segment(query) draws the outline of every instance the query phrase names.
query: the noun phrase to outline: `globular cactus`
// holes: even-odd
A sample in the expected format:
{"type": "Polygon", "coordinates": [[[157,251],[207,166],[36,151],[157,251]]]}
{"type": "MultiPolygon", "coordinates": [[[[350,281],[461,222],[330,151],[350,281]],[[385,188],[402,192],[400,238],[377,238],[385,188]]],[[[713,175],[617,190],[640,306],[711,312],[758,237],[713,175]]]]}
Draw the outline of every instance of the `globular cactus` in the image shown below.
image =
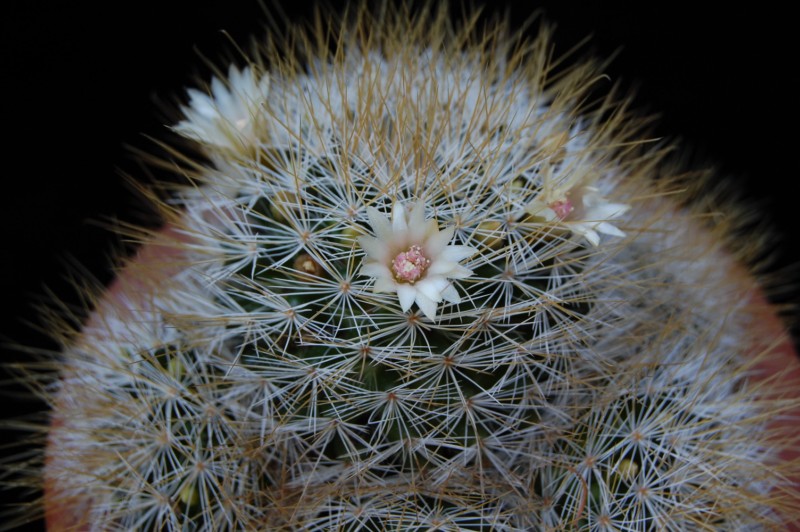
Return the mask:
{"type": "Polygon", "coordinates": [[[547,27],[533,40],[512,37],[501,22],[482,32],[450,24],[445,8],[413,16],[402,10],[357,10],[322,39],[296,29],[290,39],[298,54],[271,40],[245,66],[233,66],[206,87],[192,89],[175,132],[187,139],[170,161],[191,182],[158,201],[167,226],[151,236],[83,328],[64,348],[60,374],[50,399],[54,409],[44,472],[49,525],[97,530],[746,530],[781,526],[799,510],[791,486],[798,464],[780,457],[798,444],[798,436],[777,420],[798,405],[779,381],[760,377],[759,363],[770,351],[774,332],[760,325],[755,283],[735,265],[732,221],[711,227],[675,197],[692,183],[680,181],[623,98],[596,94],[603,67],[590,60],[565,69],[554,62],[547,27]]]}

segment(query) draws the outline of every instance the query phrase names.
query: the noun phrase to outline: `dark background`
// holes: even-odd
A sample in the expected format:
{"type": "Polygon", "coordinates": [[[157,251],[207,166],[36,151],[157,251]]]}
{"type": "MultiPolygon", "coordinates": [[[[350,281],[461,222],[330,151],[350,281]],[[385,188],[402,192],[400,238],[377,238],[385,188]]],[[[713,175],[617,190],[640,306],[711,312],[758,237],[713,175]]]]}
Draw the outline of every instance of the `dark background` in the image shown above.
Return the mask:
{"type": "MultiPolygon", "coordinates": [[[[36,305],[52,306],[46,288],[68,303],[79,303],[65,275],[79,264],[102,282],[110,281],[109,256],[121,245],[98,221],[111,219],[147,223],[146,208],[125,183],[123,175],[144,176],[148,172],[125,145],[153,152],[153,144],[144,135],[167,140],[167,112],[184,94],[183,87],[195,85],[195,74],[207,80],[210,72],[202,57],[218,61],[233,42],[246,44],[249,36],[262,34],[263,9],[257,1],[171,1],[140,0],[136,2],[108,2],[99,7],[52,1],[42,2],[11,1],[4,4],[0,53],[2,146],[0,228],[0,299],[5,317],[0,322],[0,341],[47,349],[56,347],[34,325],[38,323],[36,305]]],[[[661,114],[656,134],[679,139],[683,153],[694,168],[717,167],[719,176],[757,202],[781,239],[775,242],[775,272],[800,263],[797,233],[800,198],[794,190],[798,175],[798,85],[789,79],[797,68],[794,16],[764,7],[707,13],[677,2],[592,2],[589,6],[573,2],[505,2],[492,4],[510,9],[514,22],[526,20],[535,6],[543,7],[547,19],[557,23],[556,48],[563,53],[589,35],[594,37],[582,50],[604,58],[621,51],[607,72],[625,88],[638,87],[637,108],[661,114]]],[[[14,386],[4,381],[0,409],[15,415],[43,409],[38,403],[17,398],[14,386]]],[[[314,1],[279,2],[292,19],[308,13],[314,1]]],[[[794,269],[782,301],[800,302],[797,296],[798,268],[794,269]]],[[[0,352],[4,361],[24,360],[28,355],[3,345],[0,352]]],[[[268,2],[267,11],[275,14],[277,4],[268,2]]]]}

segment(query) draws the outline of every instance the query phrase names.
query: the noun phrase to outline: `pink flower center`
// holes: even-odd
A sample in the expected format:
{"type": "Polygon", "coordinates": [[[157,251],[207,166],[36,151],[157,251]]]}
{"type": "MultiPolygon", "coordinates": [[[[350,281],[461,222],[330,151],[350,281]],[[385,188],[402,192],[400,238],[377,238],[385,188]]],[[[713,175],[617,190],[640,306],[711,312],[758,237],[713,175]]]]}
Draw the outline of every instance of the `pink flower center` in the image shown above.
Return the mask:
{"type": "Polygon", "coordinates": [[[412,245],[405,251],[398,254],[392,262],[392,266],[396,279],[401,282],[414,283],[425,273],[431,262],[422,252],[421,246],[416,245],[412,245]]]}
{"type": "Polygon", "coordinates": [[[560,220],[564,220],[574,209],[574,207],[569,199],[554,201],[553,203],[549,204],[549,208],[553,211],[560,220]]]}

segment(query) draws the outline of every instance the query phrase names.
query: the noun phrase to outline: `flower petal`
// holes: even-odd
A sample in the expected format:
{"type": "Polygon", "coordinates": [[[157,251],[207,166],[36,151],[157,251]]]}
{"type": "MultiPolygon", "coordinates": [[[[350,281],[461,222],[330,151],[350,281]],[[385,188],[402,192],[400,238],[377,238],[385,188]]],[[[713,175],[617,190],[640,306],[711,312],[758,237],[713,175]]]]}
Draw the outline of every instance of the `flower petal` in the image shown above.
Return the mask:
{"type": "Polygon", "coordinates": [[[452,279],[461,279],[466,278],[472,276],[474,272],[470,269],[464,266],[460,265],[457,265],[445,276],[452,279]]]}
{"type": "Polygon", "coordinates": [[[379,278],[383,277],[387,278],[392,279],[392,275],[388,267],[384,264],[376,262],[365,262],[362,266],[360,271],[360,275],[364,275],[379,278]]]}
{"type": "Polygon", "coordinates": [[[595,227],[596,231],[601,233],[619,237],[623,237],[627,235],[622,231],[613,225],[607,222],[601,222],[595,227]]]}
{"type": "Polygon", "coordinates": [[[448,284],[448,286],[443,290],[441,295],[443,299],[451,303],[457,304],[461,302],[461,298],[459,294],[453,284],[448,284]]]}
{"type": "Polygon", "coordinates": [[[470,257],[477,253],[478,249],[470,246],[460,245],[453,245],[451,246],[447,246],[442,252],[440,256],[444,259],[448,261],[458,262],[462,260],[470,257]]]}
{"type": "MultiPolygon", "coordinates": [[[[217,114],[212,100],[207,95],[196,89],[189,89],[187,92],[190,98],[190,102],[191,110],[206,118],[212,118],[217,114]]],[[[188,110],[184,107],[184,111],[188,110]]]]}
{"type": "Polygon", "coordinates": [[[417,291],[415,287],[411,285],[403,283],[396,283],[398,297],[401,307],[404,312],[409,309],[417,298],[417,291]]]}
{"type": "Polygon", "coordinates": [[[449,284],[445,278],[440,276],[429,276],[418,282],[414,285],[418,293],[420,293],[432,300],[437,302],[441,301],[441,293],[449,284]]]}
{"type": "Polygon", "coordinates": [[[450,272],[454,270],[458,265],[454,262],[446,260],[437,260],[431,264],[427,271],[427,275],[433,275],[445,277],[449,276],[450,272]]]}
{"type": "Polygon", "coordinates": [[[423,314],[431,320],[435,321],[436,317],[437,307],[437,302],[431,300],[422,294],[418,294],[416,300],[419,307],[423,314]]]}
{"type": "Polygon", "coordinates": [[[535,218],[542,219],[547,222],[552,222],[558,219],[557,215],[550,207],[539,199],[535,199],[528,204],[525,208],[526,213],[535,218]]]}
{"type": "Polygon", "coordinates": [[[414,226],[420,227],[424,227],[426,221],[425,218],[425,206],[423,201],[417,200],[411,206],[411,208],[407,215],[407,221],[409,227],[414,226]]]}
{"type": "Polygon", "coordinates": [[[613,219],[620,216],[630,209],[630,206],[624,204],[612,203],[600,203],[589,208],[584,216],[586,220],[597,221],[603,221],[613,219]]]}
{"type": "Polygon", "coordinates": [[[397,284],[391,277],[383,276],[377,276],[374,283],[373,288],[373,293],[392,293],[397,292],[397,284]]]}
{"type": "Polygon", "coordinates": [[[392,225],[388,219],[379,211],[372,207],[367,207],[367,213],[370,225],[375,234],[377,239],[386,243],[390,241],[392,234],[392,225]]]}
{"type": "Polygon", "coordinates": [[[395,236],[398,234],[404,234],[408,231],[408,226],[405,209],[401,203],[397,202],[393,205],[392,214],[391,229],[395,236]]]}
{"type": "Polygon", "coordinates": [[[428,275],[433,275],[445,278],[463,278],[471,276],[473,274],[472,270],[461,265],[455,262],[447,261],[437,261],[431,265],[427,271],[428,275]]]}
{"type": "Polygon", "coordinates": [[[450,226],[441,231],[435,230],[427,239],[425,243],[425,250],[429,255],[434,256],[438,255],[443,252],[454,235],[455,229],[454,227],[450,226]]]}
{"type": "Polygon", "coordinates": [[[388,262],[391,257],[389,255],[389,250],[386,241],[369,236],[361,236],[357,239],[359,244],[366,253],[369,258],[377,262],[382,262],[380,263],[388,262]]]}
{"type": "Polygon", "coordinates": [[[576,223],[574,224],[570,224],[570,228],[572,229],[574,233],[584,236],[593,246],[598,246],[600,242],[600,239],[598,234],[591,225],[583,223],[576,223]]]}

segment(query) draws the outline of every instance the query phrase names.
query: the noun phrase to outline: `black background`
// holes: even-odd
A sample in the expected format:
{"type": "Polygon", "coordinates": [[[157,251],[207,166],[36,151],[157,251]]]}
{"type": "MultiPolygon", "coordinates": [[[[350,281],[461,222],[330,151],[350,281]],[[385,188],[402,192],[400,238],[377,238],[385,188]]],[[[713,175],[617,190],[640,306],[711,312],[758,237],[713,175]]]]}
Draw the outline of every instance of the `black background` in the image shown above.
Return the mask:
{"type": "MultiPolygon", "coordinates": [[[[246,44],[249,36],[262,34],[263,8],[257,1],[171,1],[140,0],[136,2],[107,2],[98,7],[62,2],[6,2],[2,24],[2,93],[0,181],[0,239],[0,291],[4,317],[0,322],[0,341],[50,349],[56,346],[30,324],[38,322],[35,306],[48,303],[45,287],[67,302],[78,303],[65,275],[78,263],[104,283],[110,279],[108,256],[120,245],[97,220],[147,221],[146,209],[125,183],[124,173],[143,177],[147,171],[124,145],[152,151],[152,144],[144,135],[167,139],[168,109],[185,94],[183,87],[195,85],[195,75],[208,79],[209,70],[202,57],[218,62],[232,42],[246,44]]],[[[749,10],[701,11],[680,2],[594,2],[586,6],[575,2],[505,2],[492,4],[510,9],[513,22],[527,19],[536,5],[543,8],[547,19],[557,24],[556,49],[564,52],[590,34],[594,38],[582,49],[603,58],[620,51],[607,73],[626,88],[637,87],[637,108],[661,114],[656,134],[680,139],[681,150],[694,168],[717,167],[719,176],[754,200],[782,238],[775,243],[775,271],[800,263],[797,216],[800,212],[800,196],[793,190],[798,180],[798,84],[789,79],[798,70],[794,18],[789,13],[758,6],[749,10]]],[[[42,408],[38,403],[17,398],[13,385],[4,383],[3,409],[15,415],[42,408]]],[[[308,13],[314,2],[297,0],[281,7],[293,19],[308,13]]],[[[1,347],[4,361],[23,360],[27,355],[9,347],[1,347]]],[[[783,296],[783,302],[798,302],[796,285],[793,290],[783,296]]],[[[786,282],[800,280],[796,267],[786,282]]],[[[266,10],[275,14],[277,3],[268,3],[266,10]]]]}

